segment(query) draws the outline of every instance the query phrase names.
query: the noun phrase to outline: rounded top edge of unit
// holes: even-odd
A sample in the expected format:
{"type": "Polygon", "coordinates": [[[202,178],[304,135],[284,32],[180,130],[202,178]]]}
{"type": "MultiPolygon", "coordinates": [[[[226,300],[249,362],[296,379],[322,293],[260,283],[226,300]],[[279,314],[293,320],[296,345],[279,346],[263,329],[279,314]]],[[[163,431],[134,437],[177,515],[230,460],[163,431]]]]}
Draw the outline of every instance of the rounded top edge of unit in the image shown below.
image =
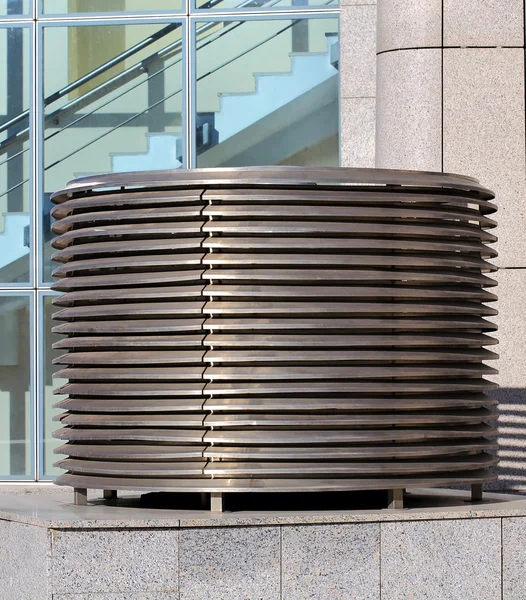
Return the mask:
{"type": "Polygon", "coordinates": [[[382,186],[451,189],[474,192],[483,198],[489,200],[495,197],[494,193],[480,184],[478,180],[472,177],[458,174],[427,171],[363,168],[329,167],[266,166],[256,167],[200,168],[112,173],[76,178],[67,183],[65,188],[54,193],[51,198],[54,203],[62,203],[74,194],[96,191],[110,191],[116,189],[138,189],[180,187],[203,187],[212,186],[255,187],[278,186],[307,188],[326,187],[344,188],[363,186],[382,186]]]}

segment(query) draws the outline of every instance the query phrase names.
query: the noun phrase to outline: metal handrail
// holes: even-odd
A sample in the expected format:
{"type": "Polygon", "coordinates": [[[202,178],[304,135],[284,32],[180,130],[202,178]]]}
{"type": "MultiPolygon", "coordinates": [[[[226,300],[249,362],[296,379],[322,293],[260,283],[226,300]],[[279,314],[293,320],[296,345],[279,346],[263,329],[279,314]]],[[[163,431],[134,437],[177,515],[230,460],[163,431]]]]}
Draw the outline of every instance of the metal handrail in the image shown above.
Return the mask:
{"type": "MultiPolygon", "coordinates": [[[[92,102],[99,97],[137,77],[145,71],[150,63],[165,59],[169,53],[182,48],[182,40],[178,40],[153,54],[93,89],[44,117],[45,121],[56,119],[61,116],[92,102]]],[[[47,106],[90,81],[171,32],[180,26],[180,23],[175,23],[162,29],[106,63],[59,91],[44,99],[44,106],[47,106]]],[[[0,143],[0,153],[4,153],[6,148],[29,134],[29,126],[0,143]]],[[[0,126],[0,133],[8,129],[29,116],[29,110],[27,110],[0,126]]],[[[210,22],[198,28],[195,33],[200,34],[216,26],[217,22],[210,22]]],[[[236,8],[242,8],[259,1],[257,0],[245,0],[236,8]]],[[[210,0],[203,6],[209,9],[223,0],[210,0]]],[[[232,27],[222,33],[225,34],[242,24],[238,22],[234,22],[232,27]]],[[[282,0],[270,0],[267,6],[273,6],[282,0]]]]}
{"type": "MultiPolygon", "coordinates": [[[[102,65],[58,91],[44,99],[44,106],[51,104],[61,98],[89,82],[98,76],[104,73],[145,48],[162,38],[181,26],[181,23],[172,23],[143,40],[131,48],[114,57],[102,65]]],[[[1,133],[29,116],[29,108],[27,110],[0,126],[0,133],[1,133]]]]}
{"type": "MultiPolygon", "coordinates": [[[[72,83],[44,99],[44,107],[52,103],[91,81],[98,76],[104,73],[167,35],[182,25],[178,21],[177,23],[172,23],[146,38],[131,48],[123,52],[72,83]]],[[[29,109],[27,109],[4,124],[0,125],[0,133],[10,128],[19,122],[29,117],[29,109]]],[[[162,58],[177,45],[182,45],[181,39],[174,43],[136,65],[132,69],[140,66],[151,59],[155,59],[162,58]]],[[[208,0],[201,8],[212,8],[223,0],[208,0]]],[[[252,4],[258,3],[258,0],[245,0],[235,8],[243,8],[252,4]]],[[[265,4],[272,6],[282,0],[274,0],[265,4]]],[[[207,26],[214,26],[210,22],[207,26]]]]}
{"type": "MultiPolygon", "coordinates": [[[[181,88],[150,105],[143,110],[127,119],[111,129],[104,132],[99,136],[47,166],[44,167],[44,170],[48,170],[82,150],[110,134],[140,116],[167,100],[182,92],[181,88]]],[[[289,25],[285,26],[281,30],[247,49],[242,53],[226,61],[214,69],[198,77],[196,81],[200,81],[205,78],[221,69],[268,42],[292,27],[297,21],[292,21],[289,25]]],[[[201,48],[222,36],[225,32],[221,32],[218,36],[200,47],[201,48]]]]}
{"type": "MultiPolygon", "coordinates": [[[[45,120],[52,119],[90,102],[108,92],[108,88],[115,89],[147,70],[146,66],[154,61],[165,59],[170,52],[182,47],[182,40],[178,40],[119,74],[46,116],[45,120]]],[[[137,113],[80,147],[49,165],[44,167],[44,172],[124,126],[169,99],[183,91],[179,89],[137,113]]],[[[210,71],[197,78],[197,82],[211,75],[291,28],[299,19],[295,19],[289,24],[272,35],[249,48],[210,71]]],[[[109,69],[99,70],[106,66],[102,65],[94,71],[52,95],[47,100],[53,97],[53,102],[109,69]],[[98,72],[90,77],[96,71],[98,72]]],[[[169,32],[166,27],[130,49],[110,61],[114,67],[118,58],[134,50],[133,54],[173,31],[177,27],[172,27],[169,32]],[[147,44],[144,43],[155,36],[155,39],[147,44]]],[[[65,127],[53,133],[45,139],[49,139],[97,112],[101,108],[106,107],[118,98],[112,98],[92,111],[80,117],[65,127]]],[[[225,28],[212,39],[205,42],[198,48],[201,49],[214,42],[238,27],[244,22],[231,22],[231,27],[225,28]]],[[[126,94],[183,60],[179,59],[125,91],[126,94]]],[[[29,132],[29,127],[0,143],[0,154],[9,145],[24,134],[29,132]]],[[[217,22],[210,22],[196,29],[196,34],[203,33],[217,26],[217,22]]],[[[0,195],[0,198],[29,181],[27,178],[0,195]]],[[[24,149],[1,163],[1,166],[29,150],[24,149]]],[[[241,8],[259,0],[246,0],[237,7],[241,8]]],[[[211,0],[206,4],[213,6],[223,0],[211,0]]],[[[270,0],[267,4],[271,7],[282,0],[270,0]]],[[[329,0],[324,4],[329,4],[334,0],[329,0]]],[[[132,54],[127,54],[127,58],[132,54]]]]}

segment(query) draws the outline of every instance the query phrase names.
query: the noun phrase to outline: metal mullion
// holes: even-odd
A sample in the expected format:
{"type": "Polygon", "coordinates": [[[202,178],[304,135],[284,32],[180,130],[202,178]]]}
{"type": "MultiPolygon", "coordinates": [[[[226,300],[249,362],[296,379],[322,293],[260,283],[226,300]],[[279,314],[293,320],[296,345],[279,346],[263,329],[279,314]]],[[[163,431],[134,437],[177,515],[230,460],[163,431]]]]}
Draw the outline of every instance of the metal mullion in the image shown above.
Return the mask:
{"type": "Polygon", "coordinates": [[[187,33],[185,82],[186,88],[186,106],[187,110],[185,123],[186,127],[185,135],[186,139],[187,159],[186,164],[187,168],[195,168],[196,164],[197,156],[195,144],[196,108],[196,38],[195,23],[188,19],[187,22],[187,33]]]}
{"type": "Polygon", "coordinates": [[[31,332],[30,336],[31,358],[30,395],[30,402],[31,410],[30,415],[32,426],[32,435],[31,446],[33,458],[33,481],[37,481],[39,473],[39,441],[38,437],[39,419],[38,411],[39,407],[40,357],[40,349],[39,347],[41,342],[39,325],[40,321],[40,317],[39,296],[37,290],[32,290],[32,307],[30,319],[30,324],[31,332]]]}
{"type": "Polygon", "coordinates": [[[33,21],[32,15],[24,16],[18,16],[10,17],[3,15],[5,16],[0,16],[0,26],[27,25],[33,21]]]}
{"type": "Polygon", "coordinates": [[[45,357],[46,349],[44,345],[45,337],[45,301],[46,297],[55,297],[61,295],[49,289],[43,289],[38,291],[38,311],[39,320],[37,326],[38,341],[36,345],[37,349],[38,363],[37,375],[38,377],[38,383],[36,387],[37,397],[36,426],[36,432],[35,437],[37,449],[38,464],[36,469],[37,481],[41,482],[48,480],[49,476],[45,476],[45,463],[44,459],[45,453],[44,443],[45,403],[45,357]]]}
{"type": "Polygon", "coordinates": [[[157,14],[129,15],[118,14],[112,15],[90,15],[82,16],[68,15],[56,17],[39,17],[38,21],[46,26],[51,26],[55,25],[59,26],[76,25],[89,25],[120,24],[127,25],[141,23],[148,23],[152,24],[159,23],[168,23],[176,21],[183,21],[188,17],[183,12],[173,13],[157,14]]]}
{"type": "Polygon", "coordinates": [[[43,447],[42,426],[43,420],[42,416],[43,408],[43,359],[45,351],[44,346],[43,324],[44,318],[44,294],[38,289],[36,296],[37,313],[35,353],[37,361],[35,393],[36,391],[35,420],[35,430],[34,434],[35,446],[35,480],[38,481],[43,473],[42,466],[43,447]]]}
{"type": "MultiPolygon", "coordinates": [[[[195,9],[190,5],[187,12],[179,12],[147,14],[124,15],[116,13],[106,15],[86,15],[38,16],[38,22],[47,25],[68,25],[91,24],[97,25],[106,24],[162,23],[164,22],[183,21],[189,18],[196,18],[201,21],[208,21],[227,17],[243,20],[247,17],[253,17],[261,19],[275,15],[282,15],[284,19],[288,16],[297,18],[303,15],[340,14],[340,7],[324,7],[300,8],[288,7],[281,9],[264,10],[260,9],[223,10],[219,9],[195,9]]],[[[30,18],[26,17],[26,21],[30,18]]]]}
{"type": "Polygon", "coordinates": [[[29,134],[28,139],[30,152],[29,153],[29,187],[30,193],[29,214],[30,238],[29,271],[29,283],[34,289],[38,284],[38,267],[37,265],[39,252],[38,239],[36,235],[38,206],[38,198],[37,179],[35,175],[38,162],[38,156],[36,148],[38,139],[35,135],[35,122],[37,103],[37,83],[36,74],[38,67],[38,60],[36,56],[36,24],[33,20],[29,28],[30,38],[29,44],[30,48],[29,66],[31,74],[30,83],[29,120],[28,118],[29,134]]]}
{"type": "MultiPolygon", "coordinates": [[[[338,67],[338,80],[337,95],[338,117],[338,167],[342,168],[342,110],[341,79],[340,70],[338,67]]],[[[341,64],[341,22],[338,17],[338,61],[339,67],[341,64]]]]}
{"type": "Polygon", "coordinates": [[[43,161],[44,157],[43,146],[44,124],[43,63],[43,27],[38,21],[35,25],[34,46],[35,65],[34,70],[34,102],[32,114],[33,122],[31,132],[33,143],[33,156],[34,166],[33,170],[34,186],[34,203],[35,207],[32,237],[36,257],[34,263],[35,272],[34,281],[37,288],[43,287],[44,255],[43,239],[41,233],[42,221],[42,203],[44,187],[44,178],[43,161]]]}
{"type": "Polygon", "coordinates": [[[202,9],[198,12],[191,13],[188,17],[192,20],[196,20],[202,22],[229,20],[236,20],[240,21],[251,20],[290,19],[309,18],[328,18],[340,15],[340,7],[321,7],[306,9],[304,8],[292,9],[288,7],[285,9],[277,9],[265,11],[248,10],[236,11],[220,11],[215,9],[210,13],[202,9]]]}

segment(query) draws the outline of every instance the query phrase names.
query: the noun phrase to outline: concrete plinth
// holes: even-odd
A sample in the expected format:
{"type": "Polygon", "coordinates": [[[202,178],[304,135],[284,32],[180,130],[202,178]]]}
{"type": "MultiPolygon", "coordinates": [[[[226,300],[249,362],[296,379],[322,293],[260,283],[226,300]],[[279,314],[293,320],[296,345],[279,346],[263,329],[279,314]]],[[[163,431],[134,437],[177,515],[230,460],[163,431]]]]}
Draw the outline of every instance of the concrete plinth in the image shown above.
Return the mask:
{"type": "Polygon", "coordinates": [[[524,599],[526,556],[526,497],[486,493],[482,502],[468,503],[469,493],[446,490],[416,490],[405,501],[406,509],[370,511],[283,511],[216,513],[202,511],[138,508],[133,499],[120,500],[122,506],[110,506],[90,492],[86,508],[49,495],[34,495],[26,498],[13,495],[0,495],[0,584],[2,600],[263,600],[348,599],[393,600],[524,599]]]}

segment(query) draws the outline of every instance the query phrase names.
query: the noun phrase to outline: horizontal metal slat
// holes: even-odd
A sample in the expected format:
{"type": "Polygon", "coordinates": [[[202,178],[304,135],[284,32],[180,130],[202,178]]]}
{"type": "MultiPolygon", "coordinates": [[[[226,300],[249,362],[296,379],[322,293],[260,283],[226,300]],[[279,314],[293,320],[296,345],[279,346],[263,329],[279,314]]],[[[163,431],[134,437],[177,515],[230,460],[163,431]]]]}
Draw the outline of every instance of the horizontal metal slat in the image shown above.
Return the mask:
{"type": "Polygon", "coordinates": [[[432,440],[452,440],[496,435],[496,429],[487,425],[468,425],[463,427],[458,426],[419,428],[370,429],[324,430],[264,430],[207,430],[203,439],[207,444],[268,445],[272,446],[305,444],[312,445],[363,443],[367,442],[375,444],[387,442],[414,442],[432,440]]]}
{"type": "Polygon", "coordinates": [[[211,397],[206,399],[203,408],[214,413],[225,413],[241,412],[246,415],[255,412],[268,413],[288,411],[298,414],[314,411],[342,411],[346,412],[379,411],[435,410],[446,409],[478,408],[485,406],[496,405],[497,401],[483,394],[465,394],[443,395],[435,397],[422,395],[414,397],[386,396],[378,395],[370,397],[358,396],[337,397],[329,395],[325,397],[312,397],[307,394],[277,397],[271,396],[262,397],[256,396],[244,398],[233,398],[211,397]]]}
{"type": "Polygon", "coordinates": [[[176,222],[196,218],[201,216],[202,206],[198,205],[190,206],[171,206],[167,207],[157,206],[153,208],[143,206],[140,208],[121,208],[117,210],[92,211],[81,213],[76,212],[57,221],[52,225],[51,230],[57,235],[61,235],[74,228],[77,231],[83,228],[88,227],[102,223],[110,224],[115,223],[123,224],[127,222],[144,223],[149,221],[158,222],[176,222]]]}
{"type": "Polygon", "coordinates": [[[174,316],[202,315],[205,303],[197,301],[191,302],[178,301],[176,302],[152,302],[120,304],[104,304],[68,307],[54,313],[54,319],[66,321],[76,319],[120,318],[125,317],[129,318],[146,317],[150,316],[157,317],[161,317],[165,315],[174,316]]]}
{"type": "Polygon", "coordinates": [[[69,198],[62,203],[54,207],[51,212],[54,219],[62,219],[73,212],[80,212],[84,210],[91,210],[99,208],[125,206],[141,207],[148,206],[176,205],[180,203],[204,203],[201,199],[202,191],[188,190],[173,190],[171,191],[141,191],[137,193],[130,192],[124,193],[115,193],[96,195],[83,196],[75,198],[69,198]]]}
{"type": "MultiPolygon", "coordinates": [[[[441,412],[433,411],[385,413],[377,412],[371,414],[363,413],[349,414],[342,410],[335,414],[273,414],[269,411],[265,414],[213,414],[207,415],[203,424],[211,429],[240,427],[249,428],[261,428],[284,427],[294,429],[316,429],[320,428],[341,429],[359,427],[377,427],[396,426],[413,427],[418,425],[451,424],[471,424],[480,423],[486,420],[496,420],[498,415],[483,408],[462,411],[450,410],[441,412]]],[[[386,404],[385,409],[390,408],[386,404]]]]}
{"type": "Polygon", "coordinates": [[[483,334],[471,334],[467,333],[457,334],[450,333],[439,334],[406,333],[402,332],[390,334],[375,333],[371,334],[348,334],[344,335],[337,333],[327,334],[305,333],[301,334],[287,333],[271,334],[267,333],[249,334],[207,334],[203,341],[204,346],[224,349],[251,348],[291,348],[295,347],[308,348],[363,348],[380,347],[389,350],[394,347],[402,351],[411,348],[431,347],[438,352],[442,351],[442,345],[445,351],[455,352],[457,348],[467,346],[474,348],[497,344],[497,339],[483,334]]]}
{"type": "Polygon", "coordinates": [[[168,318],[166,319],[133,320],[113,321],[81,321],[67,322],[56,326],[52,328],[52,333],[63,334],[78,334],[78,333],[99,335],[108,334],[132,334],[143,333],[148,334],[171,333],[175,333],[183,335],[188,332],[202,331],[206,319],[202,318],[186,319],[168,318]]]}
{"type": "Polygon", "coordinates": [[[141,273],[131,273],[108,275],[78,276],[63,278],[56,282],[51,286],[53,290],[69,292],[80,289],[109,287],[116,288],[120,286],[138,286],[142,285],[151,286],[177,283],[182,284],[186,282],[194,282],[202,280],[203,270],[187,270],[171,271],[165,272],[157,271],[141,273]]]}
{"type": "Polygon", "coordinates": [[[402,300],[420,299],[424,298],[428,301],[432,299],[452,299],[466,301],[492,302],[498,299],[496,295],[482,288],[469,285],[457,285],[453,287],[443,286],[438,287],[417,285],[381,285],[374,283],[370,285],[330,285],[289,285],[285,284],[277,285],[234,285],[212,283],[206,286],[202,291],[203,296],[218,298],[242,297],[267,298],[287,298],[304,300],[308,298],[328,298],[334,300],[338,298],[344,298],[348,300],[362,298],[368,298],[379,300],[384,298],[402,300]]]}
{"type": "Polygon", "coordinates": [[[487,470],[461,471],[449,474],[445,473],[431,474],[424,476],[374,477],[366,478],[362,477],[343,479],[316,479],[312,478],[290,479],[253,478],[247,479],[226,478],[202,479],[169,479],[83,476],[69,473],[59,476],[55,482],[58,485],[66,485],[78,488],[152,490],[172,492],[304,492],[401,489],[404,488],[441,487],[458,485],[467,482],[474,484],[492,482],[498,477],[487,470]]]}
{"type": "Polygon", "coordinates": [[[193,348],[203,346],[204,335],[193,335],[180,333],[179,335],[129,335],[77,337],[66,338],[52,344],[53,349],[97,349],[102,347],[107,348],[150,348],[154,349],[163,348],[180,348],[184,347],[193,348]]]}
{"type": "Polygon", "coordinates": [[[269,233],[258,236],[246,237],[233,230],[230,235],[224,232],[219,236],[210,236],[203,240],[202,247],[211,251],[254,250],[276,251],[280,250],[289,251],[293,249],[300,250],[308,248],[312,251],[319,250],[335,252],[348,251],[357,251],[364,254],[374,251],[399,251],[422,252],[428,254],[452,253],[450,252],[477,254],[484,257],[495,257],[497,253],[490,247],[479,241],[466,240],[460,237],[452,237],[445,243],[439,243],[411,237],[405,238],[398,236],[384,237],[370,237],[356,232],[351,236],[347,236],[345,230],[339,235],[334,234],[323,236],[311,235],[300,235],[296,232],[293,237],[291,232],[280,231],[277,236],[269,233]]]}
{"type": "Polygon", "coordinates": [[[87,240],[97,241],[123,236],[175,236],[196,238],[196,246],[201,239],[202,227],[205,222],[195,220],[190,222],[181,221],[174,223],[156,223],[107,225],[98,227],[89,227],[78,230],[69,231],[54,239],[52,243],[52,247],[58,250],[62,249],[73,243],[78,243],[87,240]]]}

